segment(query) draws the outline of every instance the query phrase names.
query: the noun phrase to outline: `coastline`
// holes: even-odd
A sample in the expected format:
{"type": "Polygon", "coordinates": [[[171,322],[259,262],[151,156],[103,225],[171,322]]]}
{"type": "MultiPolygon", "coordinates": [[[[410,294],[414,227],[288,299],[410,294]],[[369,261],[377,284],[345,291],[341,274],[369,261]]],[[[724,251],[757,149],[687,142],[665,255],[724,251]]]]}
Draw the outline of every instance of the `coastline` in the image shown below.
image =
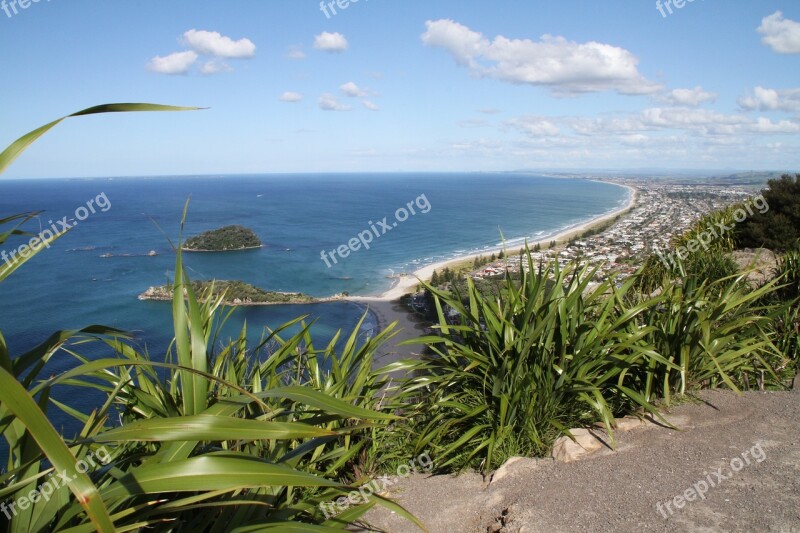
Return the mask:
{"type": "MultiPolygon", "coordinates": [[[[434,272],[467,261],[472,261],[478,257],[503,251],[504,247],[500,246],[480,252],[453,258],[437,262],[418,269],[412,274],[402,274],[394,286],[380,295],[368,296],[352,296],[343,299],[350,301],[366,303],[373,302],[388,302],[396,300],[409,293],[419,284],[420,280],[430,280],[434,272]]],[[[627,189],[630,193],[626,205],[582,223],[567,228],[556,234],[537,241],[529,242],[528,246],[533,249],[537,244],[545,248],[550,242],[555,241],[559,244],[596,227],[600,226],[629,211],[633,208],[638,197],[638,189],[632,186],[612,181],[606,181],[593,179],[592,181],[607,183],[627,189]]],[[[525,246],[518,246],[511,249],[506,250],[506,254],[519,254],[525,246]]]]}
{"type": "MultiPolygon", "coordinates": [[[[385,304],[396,302],[403,296],[412,292],[421,280],[429,281],[435,271],[472,261],[476,258],[505,251],[503,246],[497,246],[479,252],[452,258],[427,265],[418,269],[411,274],[400,274],[391,288],[380,294],[363,296],[347,296],[337,295],[315,298],[311,301],[283,302],[224,302],[225,306],[251,307],[281,305],[300,305],[321,304],[335,302],[351,302],[357,304],[365,304],[369,310],[369,304],[381,303],[385,304]]],[[[586,221],[566,228],[555,234],[527,243],[531,249],[538,245],[543,248],[547,247],[552,241],[556,241],[557,245],[561,245],[578,235],[605,224],[609,221],[621,216],[631,210],[635,205],[638,198],[638,189],[630,185],[608,180],[591,179],[587,180],[606,183],[627,189],[630,193],[625,205],[586,221]]],[[[395,308],[392,313],[386,305],[380,305],[385,313],[375,313],[379,324],[378,328],[380,332],[391,322],[408,312],[400,313],[395,308]],[[393,320],[388,320],[383,315],[392,315],[393,320]]],[[[524,250],[524,246],[515,246],[505,249],[506,255],[516,255],[524,250]]],[[[148,296],[143,292],[137,299],[155,301],[164,301],[173,299],[148,296]]],[[[263,246],[252,247],[225,251],[231,252],[262,248],[263,246]]],[[[188,252],[215,253],[211,250],[184,250],[188,252]]],[[[278,293],[293,297],[297,293],[278,293]]]]}

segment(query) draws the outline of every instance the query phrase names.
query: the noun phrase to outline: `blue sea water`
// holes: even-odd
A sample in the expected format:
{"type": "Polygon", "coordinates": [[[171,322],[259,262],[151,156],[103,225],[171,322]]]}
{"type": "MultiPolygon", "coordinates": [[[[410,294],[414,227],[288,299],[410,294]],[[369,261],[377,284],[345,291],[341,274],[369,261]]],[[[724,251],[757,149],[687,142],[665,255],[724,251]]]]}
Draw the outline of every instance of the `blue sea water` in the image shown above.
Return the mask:
{"type": "MultiPolygon", "coordinates": [[[[172,336],[170,306],[164,302],[138,301],[137,294],[174,277],[174,256],[170,243],[177,243],[184,202],[190,201],[184,236],[231,224],[242,224],[254,230],[266,245],[262,249],[222,254],[188,253],[183,257],[192,279],[240,279],[269,290],[303,292],[316,296],[327,296],[346,291],[354,295],[378,294],[391,287],[393,273],[412,272],[428,263],[494,247],[501,242],[501,232],[508,243],[517,243],[528,237],[541,238],[614,209],[627,200],[628,191],[615,185],[590,181],[549,178],[523,173],[496,174],[339,174],[35,180],[0,180],[0,218],[16,213],[44,210],[43,214],[24,228],[35,234],[66,216],[73,219],[77,209],[102,195],[87,218],[0,285],[0,327],[13,354],[19,354],[44,340],[52,331],[101,324],[135,332],[152,353],[163,352],[172,336]],[[383,218],[392,229],[373,239],[369,250],[362,248],[328,267],[321,257],[322,250],[333,251],[362,232],[378,229],[383,218]],[[397,221],[396,213],[401,208],[408,210],[408,220],[397,221]]],[[[323,340],[340,328],[351,329],[365,311],[359,305],[343,302],[304,306],[292,305],[238,309],[231,324],[232,335],[245,319],[254,335],[304,313],[317,320],[314,332],[323,340]]],[[[17,237],[5,243],[0,251],[11,252],[25,241],[17,237]]]]}

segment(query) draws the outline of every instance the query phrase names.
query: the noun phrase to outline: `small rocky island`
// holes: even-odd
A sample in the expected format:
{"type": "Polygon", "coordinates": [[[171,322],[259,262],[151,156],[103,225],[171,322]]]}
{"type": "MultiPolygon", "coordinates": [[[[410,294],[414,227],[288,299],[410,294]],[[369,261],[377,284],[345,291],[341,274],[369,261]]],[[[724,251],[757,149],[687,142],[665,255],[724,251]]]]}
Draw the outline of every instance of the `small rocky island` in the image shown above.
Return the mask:
{"type": "MultiPolygon", "coordinates": [[[[226,305],[239,306],[272,305],[277,304],[303,304],[316,303],[318,300],[310,296],[300,293],[271,292],[241,281],[215,280],[217,281],[195,281],[191,283],[193,291],[201,299],[210,298],[219,298],[224,292],[226,305]],[[211,289],[213,283],[213,292],[211,289]]],[[[173,297],[173,285],[163,285],[149,288],[143,293],[138,296],[139,300],[171,301],[173,297]]]]}
{"type": "Polygon", "coordinates": [[[216,252],[235,251],[259,248],[263,246],[262,242],[256,234],[251,230],[239,225],[232,225],[209,231],[190,238],[185,241],[182,249],[188,252],[216,252]]]}

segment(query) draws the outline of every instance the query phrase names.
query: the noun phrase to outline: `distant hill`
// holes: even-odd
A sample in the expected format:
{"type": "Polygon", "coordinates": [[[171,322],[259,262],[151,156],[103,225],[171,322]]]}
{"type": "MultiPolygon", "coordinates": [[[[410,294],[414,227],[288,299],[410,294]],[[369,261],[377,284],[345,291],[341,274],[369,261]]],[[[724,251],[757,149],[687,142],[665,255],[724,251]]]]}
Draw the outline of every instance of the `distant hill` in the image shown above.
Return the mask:
{"type": "Polygon", "coordinates": [[[183,246],[183,250],[187,251],[206,252],[214,252],[233,251],[256,248],[260,248],[263,244],[256,234],[251,230],[242,226],[237,225],[233,225],[205,232],[186,240],[183,246]]]}

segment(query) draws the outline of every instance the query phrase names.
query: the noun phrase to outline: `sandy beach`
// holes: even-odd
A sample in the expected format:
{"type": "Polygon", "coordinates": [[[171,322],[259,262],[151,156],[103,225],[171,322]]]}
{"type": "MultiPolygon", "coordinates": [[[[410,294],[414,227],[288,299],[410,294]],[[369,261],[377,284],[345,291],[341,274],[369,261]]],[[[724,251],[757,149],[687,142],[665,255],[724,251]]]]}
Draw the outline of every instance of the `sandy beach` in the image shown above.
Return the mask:
{"type": "MultiPolygon", "coordinates": [[[[356,297],[349,297],[348,300],[359,302],[393,301],[414,290],[421,280],[430,281],[434,271],[483,256],[489,255],[503,251],[503,247],[497,247],[480,252],[434,263],[419,269],[412,274],[402,274],[391,289],[378,296],[356,297]]],[[[547,237],[539,241],[534,241],[527,243],[532,250],[537,244],[544,248],[551,242],[555,240],[560,244],[567,241],[573,237],[604,223],[626,212],[632,208],[636,201],[638,191],[633,187],[624,184],[613,182],[606,182],[628,189],[631,193],[627,204],[614,211],[566,229],[558,234],[547,237]]],[[[525,247],[515,247],[505,251],[509,255],[518,255],[525,247]]]]}

